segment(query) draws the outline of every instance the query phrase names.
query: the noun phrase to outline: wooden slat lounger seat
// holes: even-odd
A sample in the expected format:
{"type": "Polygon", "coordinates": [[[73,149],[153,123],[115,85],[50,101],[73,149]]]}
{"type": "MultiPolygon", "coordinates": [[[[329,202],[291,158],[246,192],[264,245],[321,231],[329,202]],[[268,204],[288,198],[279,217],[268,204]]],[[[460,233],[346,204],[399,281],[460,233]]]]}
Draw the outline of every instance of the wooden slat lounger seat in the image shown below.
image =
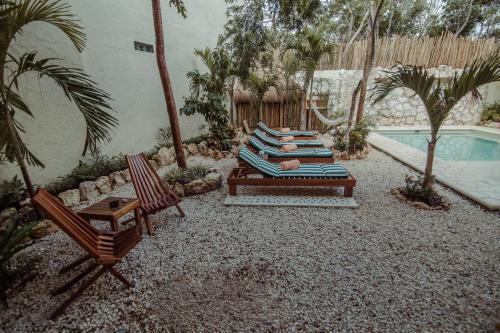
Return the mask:
{"type": "Polygon", "coordinates": [[[229,188],[229,195],[237,195],[237,186],[283,186],[287,187],[298,186],[342,187],[344,188],[344,197],[352,197],[356,180],[344,167],[339,164],[332,163],[322,164],[302,164],[300,168],[295,170],[281,170],[279,164],[270,162],[265,160],[245,147],[240,148],[239,158],[245,163],[241,166],[233,169],[227,180],[229,188]],[[251,177],[247,177],[250,175],[259,175],[259,178],[251,177]]]}
{"type": "Polygon", "coordinates": [[[90,223],[63,205],[61,201],[53,196],[47,191],[43,189],[39,189],[33,201],[47,217],[48,217],[57,225],[81,247],[85,250],[88,254],[68,265],[60,270],[60,274],[65,273],[89,260],[93,258],[95,261],[78,275],[62,286],[57,288],[52,291],[52,295],[57,295],[63,293],[99,267],[101,268],[86,281],[65,301],[52,313],[50,318],[54,319],[60,314],[77,298],[97,280],[104,273],[109,272],[127,287],[134,286],[120,274],[113,266],[118,263],[130,252],[141,239],[142,232],[140,224],[129,228],[119,232],[111,232],[101,231],[92,226],[90,223]]]}
{"type": "Polygon", "coordinates": [[[152,227],[149,221],[149,215],[154,214],[164,209],[175,206],[183,218],[185,215],[179,204],[181,200],[177,195],[166,186],[151,165],[144,153],[140,154],[127,156],[127,161],[129,168],[132,181],[137,195],[141,202],[142,217],[143,217],[149,234],[152,235],[153,233],[152,227]]]}
{"type": "Polygon", "coordinates": [[[307,139],[305,140],[315,139],[317,133],[310,131],[298,131],[294,130],[284,133],[273,129],[269,127],[264,123],[260,121],[257,125],[261,130],[272,136],[276,137],[280,137],[293,136],[298,139],[307,139]]]}
{"type": "Polygon", "coordinates": [[[324,147],[323,143],[319,140],[295,140],[287,142],[284,142],[272,137],[268,136],[262,131],[258,129],[256,129],[253,133],[253,135],[259,139],[260,141],[264,142],[269,145],[274,146],[280,147],[284,145],[285,144],[295,144],[300,147],[324,147]]]}
{"type": "Polygon", "coordinates": [[[268,155],[268,161],[273,162],[279,162],[297,158],[302,163],[334,163],[334,154],[329,148],[300,148],[295,151],[287,152],[282,151],[276,147],[272,147],[262,142],[255,137],[250,137],[248,141],[247,148],[255,153],[262,151],[268,155]]]}

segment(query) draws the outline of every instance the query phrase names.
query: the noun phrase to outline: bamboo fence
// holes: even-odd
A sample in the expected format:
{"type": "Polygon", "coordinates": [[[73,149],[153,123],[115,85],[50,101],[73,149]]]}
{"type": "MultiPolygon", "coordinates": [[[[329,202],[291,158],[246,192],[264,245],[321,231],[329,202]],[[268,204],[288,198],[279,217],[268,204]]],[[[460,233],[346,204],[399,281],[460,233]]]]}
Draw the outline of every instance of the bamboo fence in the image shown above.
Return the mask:
{"type": "MultiPolygon", "coordinates": [[[[376,54],[373,66],[386,68],[394,65],[398,63],[423,66],[427,68],[437,67],[441,65],[447,65],[453,68],[458,69],[464,68],[467,64],[476,59],[494,52],[499,52],[499,47],[494,38],[482,39],[473,39],[469,37],[456,37],[451,33],[446,33],[439,37],[427,37],[413,38],[400,36],[388,38],[378,38],[376,46],[376,54]]],[[[323,57],[320,62],[320,69],[362,69],[364,65],[365,54],[367,45],[367,40],[361,40],[351,44],[347,49],[347,44],[339,44],[338,49],[337,56],[332,58],[327,56],[323,57]]]]}

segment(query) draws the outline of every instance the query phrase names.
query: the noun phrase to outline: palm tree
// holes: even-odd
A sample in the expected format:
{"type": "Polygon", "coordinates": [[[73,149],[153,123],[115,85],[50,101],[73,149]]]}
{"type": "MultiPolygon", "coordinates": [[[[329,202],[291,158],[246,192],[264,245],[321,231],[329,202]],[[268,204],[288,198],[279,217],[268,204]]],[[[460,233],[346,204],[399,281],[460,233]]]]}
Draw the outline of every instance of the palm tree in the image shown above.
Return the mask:
{"type": "Polygon", "coordinates": [[[265,74],[261,76],[255,73],[251,73],[249,77],[246,82],[246,85],[251,92],[257,100],[258,114],[258,120],[261,121],[263,120],[263,99],[266,92],[272,87],[276,85],[277,78],[273,75],[265,74]]]}
{"type": "Polygon", "coordinates": [[[477,90],[479,86],[493,82],[500,81],[500,56],[497,52],[483,59],[479,59],[473,62],[465,68],[461,74],[456,73],[448,82],[442,82],[425,69],[420,66],[412,65],[414,66],[404,65],[396,67],[394,71],[386,71],[388,77],[382,82],[376,85],[373,91],[374,103],[378,102],[385,98],[389,93],[398,88],[408,88],[414,91],[420,98],[424,105],[430,121],[431,129],[431,137],[428,141],[428,150],[426,166],[424,174],[424,178],[422,186],[427,189],[432,189],[433,183],[432,171],[435,151],[437,142],[439,138],[438,134],[440,128],[452,109],[458,102],[462,98],[471,92],[474,99],[480,98],[480,94],[477,90]]]}
{"type": "Polygon", "coordinates": [[[34,195],[33,185],[27,170],[27,164],[35,166],[44,167],[43,163],[31,152],[23,141],[20,133],[25,133],[23,126],[15,117],[18,111],[34,117],[32,112],[19,95],[19,78],[29,72],[36,72],[40,78],[47,77],[52,79],[64,92],[67,98],[75,104],[83,115],[86,123],[86,137],[83,154],[89,150],[96,151],[98,144],[110,142],[110,129],[118,124],[117,119],[107,111],[112,110],[108,103],[110,96],[99,88],[80,68],[69,68],[58,64],[58,59],[50,58],[39,58],[36,51],[29,51],[17,57],[9,51],[9,47],[17,35],[21,34],[26,26],[33,22],[44,22],[56,27],[63,32],[81,53],[87,40],[83,30],[69,10],[69,6],[61,1],[37,0],[26,0],[10,1],[0,0],[0,156],[10,162],[16,162],[20,168],[30,196],[34,195]]]}
{"type": "MultiPolygon", "coordinates": [[[[313,91],[314,73],[320,63],[321,58],[325,55],[333,55],[336,49],[336,45],[327,38],[326,30],[321,24],[313,28],[306,28],[301,31],[292,42],[288,44],[285,50],[295,49],[297,59],[301,61],[301,66],[304,71],[304,78],[302,90],[304,96],[307,96],[307,91],[309,90],[309,102],[308,107],[310,110],[312,99],[313,91]]],[[[306,106],[304,100],[303,111],[301,114],[301,121],[300,125],[301,129],[305,129],[306,125],[306,106]]]]}
{"type": "MultiPolygon", "coordinates": [[[[186,161],[183,148],[174,96],[165,57],[165,49],[160,0],[152,0],[152,4],[155,36],[156,38],[156,53],[157,63],[163,88],[170,124],[170,126],[178,167],[183,169],[187,167],[186,161]]],[[[184,17],[186,17],[186,9],[182,0],[170,0],[169,4],[174,5],[179,13],[184,17]]]]}

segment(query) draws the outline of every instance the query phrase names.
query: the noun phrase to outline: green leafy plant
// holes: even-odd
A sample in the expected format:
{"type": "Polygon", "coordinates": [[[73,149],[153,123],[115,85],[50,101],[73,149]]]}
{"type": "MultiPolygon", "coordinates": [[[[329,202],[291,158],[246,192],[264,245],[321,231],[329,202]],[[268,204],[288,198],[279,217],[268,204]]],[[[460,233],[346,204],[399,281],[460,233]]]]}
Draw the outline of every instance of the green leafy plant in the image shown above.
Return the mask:
{"type": "Polygon", "coordinates": [[[12,257],[31,244],[25,240],[31,233],[38,221],[33,221],[25,224],[19,223],[17,214],[14,214],[5,221],[3,226],[0,220],[0,302],[6,305],[6,294],[7,290],[13,281],[21,274],[26,271],[25,267],[13,269],[11,263],[12,257]]]}
{"type": "Polygon", "coordinates": [[[386,80],[377,83],[373,91],[374,103],[379,102],[394,90],[400,88],[407,88],[413,90],[422,101],[429,118],[431,127],[431,136],[428,142],[428,150],[423,182],[423,187],[432,188],[433,184],[433,164],[439,129],[455,105],[467,94],[472,93],[473,98],[481,98],[477,87],[493,82],[500,81],[500,54],[495,52],[483,59],[476,60],[466,67],[460,74],[456,73],[450,80],[443,82],[430,73],[424,68],[420,66],[400,65],[388,71],[386,80]]]}
{"type": "Polygon", "coordinates": [[[412,201],[418,201],[423,202],[430,206],[434,207],[442,205],[443,200],[432,188],[428,188],[423,186],[423,177],[406,176],[405,181],[406,185],[401,191],[404,196],[408,199],[412,201]]]}
{"type": "Polygon", "coordinates": [[[29,194],[33,198],[34,192],[26,164],[43,167],[43,162],[33,154],[22,140],[22,133],[26,132],[16,115],[19,112],[34,118],[34,114],[20,96],[20,85],[19,78],[30,72],[36,73],[39,78],[51,78],[64,92],[66,97],[75,104],[83,115],[86,125],[86,137],[83,154],[89,149],[95,151],[99,143],[108,143],[111,137],[110,129],[118,124],[117,119],[108,112],[112,109],[108,103],[110,96],[96,85],[81,69],[62,66],[56,58],[40,58],[36,51],[28,51],[18,56],[9,51],[9,47],[17,36],[21,34],[26,26],[33,22],[42,22],[52,25],[66,35],[79,52],[83,51],[86,39],[83,29],[70,11],[70,6],[59,0],[21,0],[17,1],[0,1],[0,154],[10,162],[16,162],[20,168],[29,194]]]}
{"type": "Polygon", "coordinates": [[[185,169],[181,169],[177,168],[170,171],[165,177],[168,182],[172,184],[177,182],[183,184],[188,183],[196,179],[202,179],[210,172],[209,168],[203,165],[195,165],[185,169]]]}
{"type": "Polygon", "coordinates": [[[159,149],[164,147],[169,148],[173,146],[172,135],[172,133],[169,127],[165,128],[160,128],[158,131],[158,145],[156,146],[156,150],[160,150],[159,149]]]}
{"type": "Polygon", "coordinates": [[[191,96],[185,98],[185,105],[180,109],[181,113],[186,115],[201,114],[205,119],[209,127],[210,133],[219,140],[223,140],[230,139],[229,120],[229,115],[226,107],[227,95],[227,80],[230,74],[230,63],[229,58],[222,48],[217,48],[213,49],[207,48],[203,50],[195,49],[195,55],[199,57],[208,69],[207,73],[201,73],[197,70],[190,71],[187,75],[190,82],[190,90],[191,96]]]}
{"type": "Polygon", "coordinates": [[[1,183],[0,188],[0,211],[6,208],[13,207],[19,208],[19,202],[27,198],[27,193],[26,188],[21,180],[15,175],[12,180],[6,180],[1,183]]]}
{"type": "Polygon", "coordinates": [[[496,122],[500,122],[500,103],[498,102],[493,103],[495,104],[490,104],[485,107],[482,114],[481,119],[484,122],[492,121],[496,122]]]}
{"type": "Polygon", "coordinates": [[[365,117],[358,123],[356,123],[349,133],[349,143],[345,141],[346,133],[346,129],[340,126],[337,126],[334,131],[335,142],[334,145],[335,149],[339,151],[347,151],[351,154],[355,152],[363,149],[367,144],[367,138],[371,130],[374,125],[374,123],[371,117],[365,117]]]}

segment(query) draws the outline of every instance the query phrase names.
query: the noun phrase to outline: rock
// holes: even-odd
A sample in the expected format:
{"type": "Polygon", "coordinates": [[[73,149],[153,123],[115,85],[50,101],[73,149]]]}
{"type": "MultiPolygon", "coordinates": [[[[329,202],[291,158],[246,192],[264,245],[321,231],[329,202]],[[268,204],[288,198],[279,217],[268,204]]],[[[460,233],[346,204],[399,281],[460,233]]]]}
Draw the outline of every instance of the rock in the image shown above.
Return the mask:
{"type": "Polygon", "coordinates": [[[112,188],[111,184],[110,177],[106,176],[101,176],[96,180],[95,185],[101,194],[106,194],[110,192],[111,192],[112,188]]]}
{"type": "Polygon", "coordinates": [[[220,160],[224,158],[224,156],[222,152],[220,151],[216,151],[214,158],[216,160],[220,160]]]}
{"type": "Polygon", "coordinates": [[[198,145],[197,147],[200,154],[206,154],[206,153],[208,150],[208,143],[205,141],[201,141],[198,145]]]}
{"type": "Polygon", "coordinates": [[[116,188],[118,188],[126,184],[126,182],[122,175],[123,174],[119,171],[111,173],[109,177],[110,177],[113,189],[116,188]]]}
{"type": "Polygon", "coordinates": [[[157,155],[154,156],[154,160],[157,162],[160,167],[169,165],[175,162],[175,154],[173,148],[169,148],[163,147],[158,151],[157,155]]]}
{"type": "Polygon", "coordinates": [[[81,183],[80,183],[79,187],[80,195],[82,201],[90,201],[94,200],[98,197],[99,193],[99,192],[96,186],[95,182],[90,181],[86,181],[81,183]]]}
{"type": "Polygon", "coordinates": [[[153,160],[149,160],[149,162],[155,171],[159,170],[160,166],[154,159],[153,160]]]}
{"type": "Polygon", "coordinates": [[[418,201],[413,201],[415,202],[410,202],[412,206],[415,206],[413,207],[421,209],[425,209],[429,210],[430,208],[426,203],[418,201]]]}
{"type": "Polygon", "coordinates": [[[120,172],[122,176],[122,177],[125,181],[126,182],[130,182],[131,180],[130,172],[129,169],[125,169],[120,172]]]}
{"type": "Polygon", "coordinates": [[[237,146],[239,145],[241,141],[240,142],[240,138],[241,137],[237,136],[232,139],[232,143],[237,146]]]}
{"type": "Polygon", "coordinates": [[[20,201],[19,206],[20,204],[20,207],[30,206],[31,204],[31,199],[29,198],[24,199],[26,200],[20,201]]]}
{"type": "Polygon", "coordinates": [[[49,235],[58,231],[60,229],[50,220],[43,220],[34,227],[31,234],[31,237],[37,239],[49,235]]]}
{"type": "Polygon", "coordinates": [[[210,187],[213,190],[220,188],[222,184],[222,180],[223,178],[221,174],[217,172],[211,172],[205,176],[204,180],[210,187]]]}
{"type": "Polygon", "coordinates": [[[1,211],[0,214],[0,225],[12,216],[18,213],[16,208],[12,208],[14,207],[10,208],[7,208],[1,211]]]}
{"type": "Polygon", "coordinates": [[[233,146],[231,150],[231,152],[234,156],[238,156],[239,152],[239,147],[235,146],[233,146]]]}
{"type": "Polygon", "coordinates": [[[196,179],[184,185],[184,192],[186,196],[201,194],[208,192],[212,189],[211,188],[204,180],[200,179],[196,179]]]}
{"type": "Polygon", "coordinates": [[[361,151],[356,151],[355,155],[356,159],[362,159],[362,156],[361,151]]]}
{"type": "Polygon", "coordinates": [[[199,151],[198,150],[198,146],[196,144],[192,143],[187,146],[187,149],[190,155],[197,155],[199,151]]]}
{"type": "Polygon", "coordinates": [[[184,197],[185,195],[184,187],[179,183],[177,182],[171,186],[173,192],[179,197],[184,197]]]}
{"type": "Polygon", "coordinates": [[[72,206],[79,204],[81,199],[80,196],[80,190],[78,189],[72,189],[74,190],[70,190],[60,193],[58,196],[64,204],[64,205],[69,207],[72,206]]]}
{"type": "Polygon", "coordinates": [[[188,156],[190,156],[189,151],[185,148],[183,148],[184,155],[187,159],[188,156]]]}
{"type": "Polygon", "coordinates": [[[216,154],[216,151],[210,148],[207,152],[206,155],[211,158],[215,158],[216,154]]]}

